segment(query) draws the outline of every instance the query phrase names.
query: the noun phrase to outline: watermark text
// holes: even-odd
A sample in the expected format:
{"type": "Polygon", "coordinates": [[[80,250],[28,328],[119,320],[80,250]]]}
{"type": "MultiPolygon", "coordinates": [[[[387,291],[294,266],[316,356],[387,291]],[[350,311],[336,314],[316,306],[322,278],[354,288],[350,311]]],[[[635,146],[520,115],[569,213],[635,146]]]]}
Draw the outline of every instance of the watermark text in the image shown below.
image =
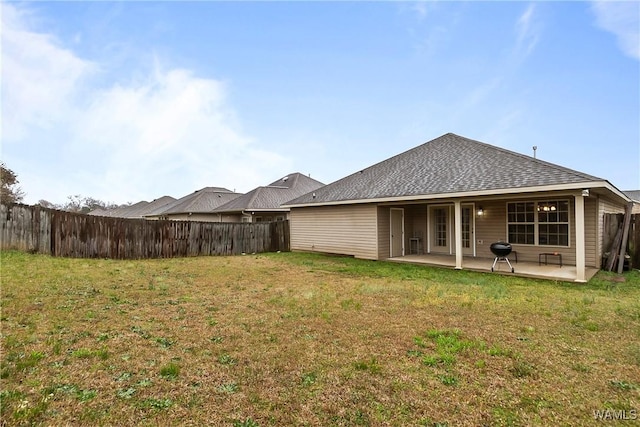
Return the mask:
{"type": "Polygon", "coordinates": [[[600,409],[593,411],[593,415],[596,420],[638,420],[638,409],[600,409]]]}

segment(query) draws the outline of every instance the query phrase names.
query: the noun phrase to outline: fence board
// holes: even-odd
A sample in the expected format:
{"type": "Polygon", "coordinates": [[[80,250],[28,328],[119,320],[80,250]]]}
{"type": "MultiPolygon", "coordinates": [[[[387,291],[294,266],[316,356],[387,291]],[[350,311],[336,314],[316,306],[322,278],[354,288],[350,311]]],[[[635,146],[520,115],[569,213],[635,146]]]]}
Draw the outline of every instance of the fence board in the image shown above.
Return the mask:
{"type": "Polygon", "coordinates": [[[32,252],[49,253],[49,249],[51,245],[50,224],[51,218],[48,210],[40,207],[30,207],[22,205],[6,205],[0,204],[0,243],[2,248],[12,248],[20,250],[32,252]]]}
{"type": "MultiPolygon", "coordinates": [[[[610,252],[615,240],[616,234],[620,234],[621,239],[624,218],[624,214],[604,214],[603,229],[603,252],[610,252]]],[[[631,267],[636,269],[640,268],[640,214],[632,214],[629,231],[629,235],[626,252],[630,257],[631,267]]],[[[616,259],[612,268],[617,265],[617,254],[612,254],[616,259]]]]}
{"type": "Polygon", "coordinates": [[[629,234],[628,250],[631,257],[632,267],[636,269],[640,269],[640,214],[634,214],[631,219],[631,223],[630,227],[629,234]]]}
{"type": "Polygon", "coordinates": [[[289,250],[289,239],[280,237],[288,233],[288,221],[268,224],[195,222],[191,221],[157,221],[91,216],[33,206],[17,205],[0,205],[0,249],[15,249],[67,257],[128,259],[157,258],[214,255],[235,255],[243,253],[257,253],[289,250]]]}

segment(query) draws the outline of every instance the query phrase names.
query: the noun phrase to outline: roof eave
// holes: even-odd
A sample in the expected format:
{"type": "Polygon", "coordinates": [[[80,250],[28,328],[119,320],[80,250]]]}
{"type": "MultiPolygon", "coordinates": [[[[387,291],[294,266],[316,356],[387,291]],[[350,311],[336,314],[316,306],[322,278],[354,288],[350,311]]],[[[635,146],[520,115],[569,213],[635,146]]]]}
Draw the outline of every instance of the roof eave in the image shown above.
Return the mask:
{"type": "Polygon", "coordinates": [[[287,208],[282,207],[280,208],[261,208],[255,209],[251,208],[245,209],[245,211],[258,212],[287,212],[290,210],[287,208]]]}
{"type": "Polygon", "coordinates": [[[516,188],[508,188],[449,193],[443,193],[423,195],[411,195],[387,197],[370,199],[346,200],[281,205],[285,208],[312,207],[323,206],[394,202],[404,201],[433,200],[472,197],[493,196],[503,194],[532,193],[548,191],[577,190],[593,188],[604,188],[610,191],[626,202],[630,202],[632,200],[606,180],[599,181],[588,181],[576,183],[548,185],[516,188]]]}
{"type": "Polygon", "coordinates": [[[244,214],[250,212],[287,212],[290,210],[287,208],[242,208],[244,209],[223,210],[225,211],[217,210],[212,213],[221,214],[244,214]]]}

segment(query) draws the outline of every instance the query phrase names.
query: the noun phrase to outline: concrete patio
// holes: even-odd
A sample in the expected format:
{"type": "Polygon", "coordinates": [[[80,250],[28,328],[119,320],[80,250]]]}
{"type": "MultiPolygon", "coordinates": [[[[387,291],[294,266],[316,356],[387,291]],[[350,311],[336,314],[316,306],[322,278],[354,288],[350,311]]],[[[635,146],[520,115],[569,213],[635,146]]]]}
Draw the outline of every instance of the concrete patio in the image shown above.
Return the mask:
{"type": "MultiPolygon", "coordinates": [[[[540,265],[536,262],[521,261],[516,263],[514,257],[508,257],[515,270],[513,274],[506,262],[497,262],[494,274],[503,274],[562,281],[574,282],[576,278],[576,267],[573,265],[566,265],[561,266],[554,263],[550,259],[548,265],[540,265]]],[[[400,257],[389,258],[388,261],[430,265],[451,268],[455,268],[455,255],[443,255],[428,254],[424,255],[408,255],[400,257]]],[[[494,258],[463,257],[463,269],[491,273],[494,258]]],[[[586,267],[586,281],[590,280],[598,271],[599,269],[586,267]]]]}

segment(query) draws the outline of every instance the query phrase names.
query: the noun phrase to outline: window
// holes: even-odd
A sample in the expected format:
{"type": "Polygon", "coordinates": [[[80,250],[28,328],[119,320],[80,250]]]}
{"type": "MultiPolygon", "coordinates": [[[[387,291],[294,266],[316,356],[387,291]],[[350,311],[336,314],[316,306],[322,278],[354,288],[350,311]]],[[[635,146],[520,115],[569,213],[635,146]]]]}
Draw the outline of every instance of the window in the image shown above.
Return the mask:
{"type": "Polygon", "coordinates": [[[471,248],[471,229],[472,213],[472,209],[468,207],[462,207],[462,244],[463,248],[471,248]]]}
{"type": "Polygon", "coordinates": [[[434,208],[435,222],[435,245],[441,247],[447,247],[447,234],[448,208],[434,208]]]}
{"type": "Polygon", "coordinates": [[[545,201],[539,202],[537,207],[538,215],[539,229],[538,233],[539,245],[569,246],[569,203],[566,201],[545,201]]]}
{"type": "Polygon", "coordinates": [[[507,222],[509,242],[517,244],[535,244],[543,246],[569,246],[569,202],[565,200],[551,200],[547,201],[527,202],[511,202],[507,204],[507,222]]]}
{"type": "Polygon", "coordinates": [[[535,202],[518,202],[516,203],[508,203],[507,214],[508,230],[509,242],[513,244],[534,244],[535,232],[535,202]]]}

